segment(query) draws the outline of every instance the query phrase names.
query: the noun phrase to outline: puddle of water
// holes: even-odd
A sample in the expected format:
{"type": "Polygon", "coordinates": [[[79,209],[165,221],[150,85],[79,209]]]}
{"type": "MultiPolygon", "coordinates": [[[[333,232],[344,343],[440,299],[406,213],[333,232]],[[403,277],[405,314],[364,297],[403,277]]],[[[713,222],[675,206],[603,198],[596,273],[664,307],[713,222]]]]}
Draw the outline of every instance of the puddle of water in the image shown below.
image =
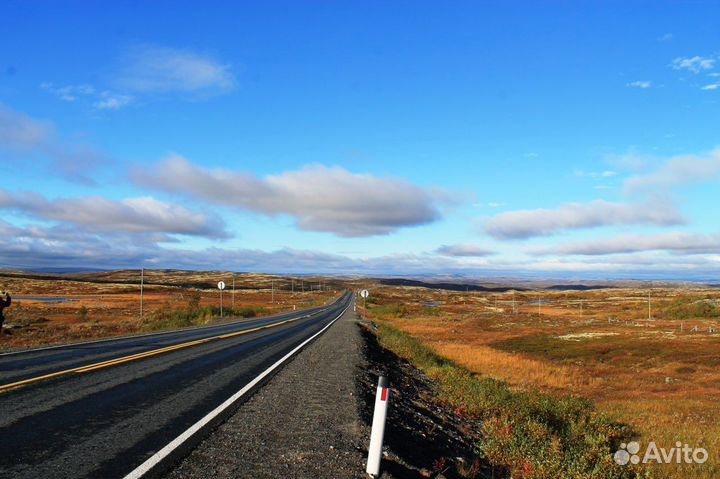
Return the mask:
{"type": "Polygon", "coordinates": [[[65,303],[74,301],[78,301],[76,298],[58,297],[35,297],[27,296],[25,297],[13,297],[11,301],[31,301],[47,303],[65,303]]]}

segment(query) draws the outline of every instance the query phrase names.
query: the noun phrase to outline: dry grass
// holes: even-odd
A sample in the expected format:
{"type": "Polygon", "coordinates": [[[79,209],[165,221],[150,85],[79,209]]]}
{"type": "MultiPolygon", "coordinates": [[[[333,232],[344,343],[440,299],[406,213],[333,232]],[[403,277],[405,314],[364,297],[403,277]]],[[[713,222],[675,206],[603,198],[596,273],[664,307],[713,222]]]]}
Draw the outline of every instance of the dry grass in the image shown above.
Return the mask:
{"type": "Polygon", "coordinates": [[[720,407],[720,334],[709,333],[708,328],[720,329],[718,322],[720,291],[697,289],[653,290],[652,320],[648,321],[647,293],[641,290],[621,289],[581,292],[543,292],[539,315],[537,304],[527,304],[541,296],[537,293],[516,293],[517,314],[512,314],[512,294],[462,293],[402,287],[373,290],[375,309],[397,312],[382,316],[394,326],[418,338],[435,352],[481,375],[502,380],[519,389],[578,394],[593,400],[599,409],[632,426],[638,432],[640,443],[654,441],[661,447],[674,447],[676,441],[707,449],[711,456],[707,464],[686,466],[666,465],[648,468],[655,478],[703,478],[720,477],[720,425],[716,420],[720,407]],[[422,302],[441,302],[431,309],[422,302]],[[580,315],[580,299],[584,304],[580,315]]]}
{"type": "MultiPolygon", "coordinates": [[[[200,294],[199,307],[217,307],[220,303],[220,296],[216,286],[218,280],[223,279],[231,289],[232,275],[228,273],[171,271],[145,271],[144,320],[140,315],[140,292],[138,271],[120,271],[67,276],[12,274],[0,275],[0,289],[12,291],[14,304],[5,311],[5,326],[10,333],[0,337],[0,350],[76,341],[128,334],[156,329],[162,325],[148,324],[148,320],[160,316],[153,313],[166,310],[187,308],[193,294],[200,294]],[[21,301],[24,296],[43,298],[61,298],[67,302],[50,303],[37,300],[21,301]]],[[[323,304],[338,294],[342,286],[338,281],[333,283],[319,279],[303,279],[303,286],[296,280],[297,289],[293,292],[291,279],[264,275],[242,274],[235,277],[235,293],[228,289],[223,294],[224,308],[251,308],[263,314],[271,314],[323,304]],[[320,281],[334,289],[326,291],[316,291],[320,281]],[[274,295],[269,287],[274,283],[274,295]],[[311,292],[310,283],[316,289],[311,292]]],[[[214,322],[220,318],[209,318],[214,322]]]]}
{"type": "Polygon", "coordinates": [[[547,388],[568,391],[576,390],[594,380],[575,368],[553,365],[549,365],[545,362],[515,354],[499,351],[487,346],[448,342],[433,342],[432,346],[435,351],[472,371],[496,378],[524,388],[542,385],[547,388]]]}

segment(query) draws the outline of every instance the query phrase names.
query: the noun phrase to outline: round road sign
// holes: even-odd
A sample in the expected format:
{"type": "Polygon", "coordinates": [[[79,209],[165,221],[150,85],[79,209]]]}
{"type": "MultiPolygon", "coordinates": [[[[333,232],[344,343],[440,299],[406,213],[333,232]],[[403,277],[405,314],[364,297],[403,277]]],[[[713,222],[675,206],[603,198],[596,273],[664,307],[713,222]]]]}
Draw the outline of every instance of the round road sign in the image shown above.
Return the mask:
{"type": "Polygon", "coordinates": [[[223,281],[219,281],[221,282],[218,282],[218,289],[223,290],[224,290],[226,285],[225,284],[223,281]]]}
{"type": "Polygon", "coordinates": [[[366,298],[370,295],[369,294],[368,290],[365,289],[360,292],[361,297],[366,298]]]}

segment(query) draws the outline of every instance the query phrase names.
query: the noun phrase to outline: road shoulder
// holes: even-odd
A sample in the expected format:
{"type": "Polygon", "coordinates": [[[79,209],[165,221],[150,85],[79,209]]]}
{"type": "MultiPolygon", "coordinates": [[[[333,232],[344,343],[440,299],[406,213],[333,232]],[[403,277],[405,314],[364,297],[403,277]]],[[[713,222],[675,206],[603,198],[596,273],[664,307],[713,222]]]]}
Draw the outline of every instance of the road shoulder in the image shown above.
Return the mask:
{"type": "Polygon", "coordinates": [[[353,311],[348,310],[337,322],[299,354],[249,399],[226,421],[214,431],[166,476],[173,479],[188,478],[284,477],[343,478],[363,477],[364,426],[357,415],[360,409],[354,380],[363,361],[361,349],[362,341],[353,311]]]}

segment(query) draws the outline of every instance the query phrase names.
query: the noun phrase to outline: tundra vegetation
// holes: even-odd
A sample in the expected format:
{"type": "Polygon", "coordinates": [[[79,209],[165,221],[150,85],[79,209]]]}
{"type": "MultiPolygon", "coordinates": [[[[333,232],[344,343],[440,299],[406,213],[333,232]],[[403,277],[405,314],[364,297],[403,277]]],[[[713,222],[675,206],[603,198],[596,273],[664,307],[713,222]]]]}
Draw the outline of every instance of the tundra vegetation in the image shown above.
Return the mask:
{"type": "Polygon", "coordinates": [[[170,271],[153,270],[144,272],[143,313],[141,317],[140,288],[140,272],[135,270],[63,275],[45,275],[14,272],[0,272],[0,287],[13,293],[13,305],[5,310],[6,320],[6,334],[0,338],[0,350],[28,347],[208,324],[220,321],[220,294],[216,283],[222,279],[228,285],[223,294],[223,315],[225,320],[256,317],[320,305],[337,296],[343,287],[338,283],[316,278],[289,278],[247,273],[235,275],[235,292],[231,291],[233,273],[221,272],[170,271]]]}
{"type": "Polygon", "coordinates": [[[402,357],[408,359],[436,381],[439,397],[469,420],[482,422],[483,435],[477,439],[478,450],[494,467],[508,469],[515,478],[586,477],[615,477],[708,478],[720,477],[717,454],[720,449],[720,355],[719,309],[720,290],[696,288],[650,289],[651,305],[648,309],[648,290],[633,288],[574,291],[516,292],[513,313],[513,293],[457,292],[398,286],[373,288],[368,304],[368,317],[376,323],[381,343],[402,357]],[[632,440],[670,448],[678,441],[707,449],[710,459],[704,464],[682,464],[614,466],[611,456],[621,443],[632,440]]]}

